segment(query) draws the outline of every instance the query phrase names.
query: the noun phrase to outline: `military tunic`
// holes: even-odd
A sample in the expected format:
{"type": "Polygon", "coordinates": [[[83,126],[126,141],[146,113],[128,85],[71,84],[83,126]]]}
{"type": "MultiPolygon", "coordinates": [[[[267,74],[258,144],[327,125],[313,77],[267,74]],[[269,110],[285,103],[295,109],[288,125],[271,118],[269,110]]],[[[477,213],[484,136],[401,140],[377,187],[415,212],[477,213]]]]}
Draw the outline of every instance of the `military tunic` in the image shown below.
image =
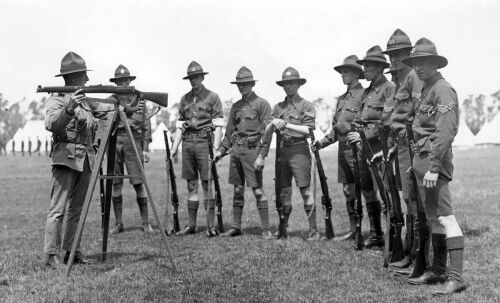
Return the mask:
{"type": "Polygon", "coordinates": [[[413,164],[421,196],[424,197],[425,210],[428,220],[434,219],[438,216],[445,216],[452,215],[451,197],[448,184],[452,179],[453,174],[452,153],[452,143],[458,130],[459,117],[457,93],[450,84],[445,80],[439,72],[425,83],[421,95],[418,108],[412,125],[416,142],[415,146],[416,152],[413,164]],[[432,189],[426,189],[423,185],[423,179],[427,171],[439,174],[436,187],[432,189]]]}
{"type": "Polygon", "coordinates": [[[182,178],[188,180],[196,180],[200,174],[200,180],[208,180],[208,160],[209,154],[208,139],[212,140],[213,130],[216,126],[222,126],[221,124],[213,125],[215,120],[223,121],[222,104],[218,95],[203,86],[198,93],[192,90],[182,97],[179,106],[179,118],[178,122],[182,124],[183,137],[182,150],[182,178]]]}
{"type": "Polygon", "coordinates": [[[229,183],[235,185],[245,185],[245,179],[248,187],[262,187],[262,171],[255,171],[254,167],[254,163],[259,154],[265,158],[269,151],[269,144],[261,141],[266,126],[271,122],[271,108],[268,102],[264,99],[252,92],[247,99],[243,98],[235,103],[231,108],[224,138],[218,150],[223,154],[227,152],[231,147],[229,179],[229,183]]]}
{"type": "MultiPolygon", "coordinates": [[[[306,138],[306,136],[291,130],[287,129],[282,132],[281,150],[282,152],[282,161],[280,174],[282,187],[291,187],[292,177],[294,177],[296,182],[296,187],[306,187],[310,185],[311,173],[311,157],[306,138]]],[[[288,97],[283,101],[274,106],[272,114],[273,118],[281,119],[291,124],[298,125],[303,125],[315,130],[315,122],[316,112],[313,103],[304,99],[297,94],[292,100],[288,97]]]]}

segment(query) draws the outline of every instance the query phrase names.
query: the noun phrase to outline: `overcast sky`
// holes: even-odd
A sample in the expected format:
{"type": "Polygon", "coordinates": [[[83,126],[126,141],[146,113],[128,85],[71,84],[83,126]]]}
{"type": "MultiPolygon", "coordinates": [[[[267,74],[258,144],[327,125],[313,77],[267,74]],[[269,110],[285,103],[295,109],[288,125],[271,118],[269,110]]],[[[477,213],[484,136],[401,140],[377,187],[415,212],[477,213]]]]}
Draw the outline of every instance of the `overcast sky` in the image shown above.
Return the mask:
{"type": "Polygon", "coordinates": [[[132,83],[141,90],[164,91],[170,94],[172,104],[191,88],[186,80],[182,80],[190,61],[197,60],[208,73],[204,85],[219,94],[222,100],[239,99],[237,88],[229,83],[242,65],[249,67],[258,81],[254,90],[273,104],[283,99],[283,89],[275,84],[287,66],[293,66],[308,80],[299,93],[309,101],[321,96],[329,100],[345,91],[339,76],[332,68],[352,53],[363,57],[368,49],[378,43],[384,50],[389,37],[396,28],[400,28],[409,35],[413,43],[421,37],[427,37],[435,43],[440,54],[448,58],[450,64],[441,71],[457,90],[461,101],[469,94],[490,94],[500,89],[497,73],[500,69],[498,54],[500,47],[500,1],[488,0],[468,1],[464,0],[418,1],[346,1],[271,1],[259,0],[243,1],[187,0],[169,1],[39,0],[0,0],[0,25],[0,92],[12,102],[25,98],[41,98],[34,93],[37,85],[63,85],[62,78],[53,78],[59,71],[61,58],[70,50],[84,57],[89,69],[89,84],[107,84],[119,63],[127,66],[138,79],[132,83]]]}

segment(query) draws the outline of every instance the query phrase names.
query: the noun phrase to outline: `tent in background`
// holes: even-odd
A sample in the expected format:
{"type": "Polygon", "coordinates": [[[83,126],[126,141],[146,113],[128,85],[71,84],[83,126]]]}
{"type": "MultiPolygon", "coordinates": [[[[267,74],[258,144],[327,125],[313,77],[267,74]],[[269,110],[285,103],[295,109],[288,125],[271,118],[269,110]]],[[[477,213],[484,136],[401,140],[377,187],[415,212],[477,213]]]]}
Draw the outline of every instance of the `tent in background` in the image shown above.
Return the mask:
{"type": "Polygon", "coordinates": [[[485,125],[483,127],[476,136],[475,139],[476,144],[481,145],[496,145],[500,144],[500,115],[496,114],[495,118],[485,125]]]}
{"type": "Polygon", "coordinates": [[[457,134],[454,139],[452,146],[458,148],[468,148],[473,147],[476,143],[476,139],[474,135],[470,129],[466,124],[464,115],[460,115],[460,119],[459,126],[457,134]]]}
{"type": "MultiPolygon", "coordinates": [[[[44,120],[29,120],[22,129],[19,129],[11,140],[7,144],[7,151],[10,152],[12,151],[12,144],[15,140],[15,151],[21,151],[21,141],[24,141],[24,151],[28,151],[28,140],[31,140],[32,144],[31,150],[34,151],[37,145],[37,136],[42,143],[41,147],[41,151],[45,151],[45,143],[46,139],[50,144],[52,135],[53,134],[45,129],[45,124],[44,120]]],[[[48,147],[50,150],[50,145],[48,147]]]]}
{"type": "MultiPolygon", "coordinates": [[[[160,150],[165,150],[164,131],[164,130],[168,130],[165,124],[162,121],[156,128],[152,134],[152,141],[150,145],[149,144],[149,148],[151,151],[160,150]]],[[[170,141],[170,132],[168,132],[167,135],[170,141]]]]}

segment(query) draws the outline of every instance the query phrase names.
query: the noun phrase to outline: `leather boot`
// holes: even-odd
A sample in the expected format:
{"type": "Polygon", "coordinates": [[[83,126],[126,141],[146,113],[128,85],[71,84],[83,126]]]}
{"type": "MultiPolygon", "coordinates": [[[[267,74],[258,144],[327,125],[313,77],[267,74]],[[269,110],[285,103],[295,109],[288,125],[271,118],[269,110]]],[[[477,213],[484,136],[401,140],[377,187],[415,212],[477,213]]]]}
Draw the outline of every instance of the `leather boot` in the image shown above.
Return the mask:
{"type": "Polygon", "coordinates": [[[437,290],[432,294],[435,296],[440,296],[449,295],[455,293],[460,292],[466,289],[468,287],[465,283],[460,281],[450,280],[444,285],[442,289],[437,290]]]}
{"type": "Polygon", "coordinates": [[[350,226],[349,232],[344,235],[336,237],[334,237],[334,240],[337,241],[354,240],[356,227],[356,220],[354,210],[354,206],[355,200],[351,200],[353,201],[346,201],[346,206],[349,218],[349,222],[350,226]]]}
{"type": "Polygon", "coordinates": [[[381,210],[380,203],[377,201],[371,203],[367,205],[368,214],[370,225],[370,233],[367,239],[365,240],[364,245],[367,248],[374,246],[384,246],[384,239],[382,230],[381,225],[381,210]]]}

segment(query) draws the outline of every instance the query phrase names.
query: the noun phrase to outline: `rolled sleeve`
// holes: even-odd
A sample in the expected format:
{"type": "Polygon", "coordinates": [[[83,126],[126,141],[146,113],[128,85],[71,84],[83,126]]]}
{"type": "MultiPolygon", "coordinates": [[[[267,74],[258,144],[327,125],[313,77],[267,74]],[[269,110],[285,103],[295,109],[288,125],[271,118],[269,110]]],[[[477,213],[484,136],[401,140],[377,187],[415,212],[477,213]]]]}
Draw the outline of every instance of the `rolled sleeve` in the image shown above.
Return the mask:
{"type": "Polygon", "coordinates": [[[63,98],[59,97],[50,97],[47,103],[46,117],[45,122],[45,127],[48,131],[57,133],[58,132],[63,132],[68,124],[68,123],[74,118],[66,114],[65,109],[66,103],[63,98]]]}
{"type": "Polygon", "coordinates": [[[315,128],[315,123],[316,111],[314,106],[311,102],[311,104],[305,107],[304,109],[303,120],[302,118],[303,125],[307,126],[312,129],[314,130],[315,128]]]}

